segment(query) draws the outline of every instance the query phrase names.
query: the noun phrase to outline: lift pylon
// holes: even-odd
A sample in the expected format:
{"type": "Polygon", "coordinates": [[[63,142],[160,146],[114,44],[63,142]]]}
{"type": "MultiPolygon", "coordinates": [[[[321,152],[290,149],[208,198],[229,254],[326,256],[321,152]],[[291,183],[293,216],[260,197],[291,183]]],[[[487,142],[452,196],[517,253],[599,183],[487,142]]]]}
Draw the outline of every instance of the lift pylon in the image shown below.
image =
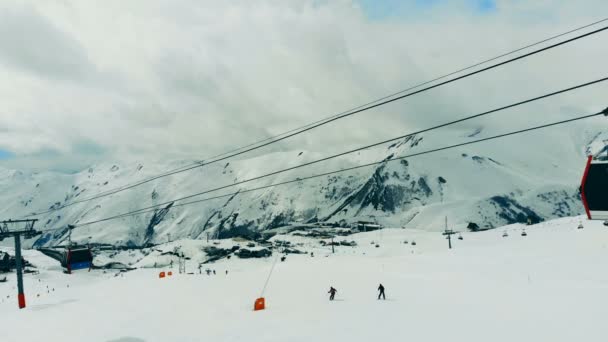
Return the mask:
{"type": "Polygon", "coordinates": [[[14,237],[15,242],[15,255],[17,280],[18,298],[18,305],[20,309],[25,308],[26,304],[23,283],[23,269],[21,251],[21,236],[27,239],[40,234],[41,233],[34,230],[34,225],[37,219],[28,219],[24,220],[12,220],[0,221],[0,241],[8,237],[14,237]]]}

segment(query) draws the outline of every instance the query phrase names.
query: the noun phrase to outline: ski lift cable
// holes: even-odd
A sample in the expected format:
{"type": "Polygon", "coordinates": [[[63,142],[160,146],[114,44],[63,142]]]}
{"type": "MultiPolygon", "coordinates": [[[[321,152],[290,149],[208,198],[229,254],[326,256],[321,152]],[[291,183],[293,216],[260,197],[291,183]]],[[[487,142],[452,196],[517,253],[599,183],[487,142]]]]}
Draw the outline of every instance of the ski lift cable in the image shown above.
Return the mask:
{"type": "MultiPolygon", "coordinates": [[[[347,168],[327,172],[267,185],[243,190],[237,192],[176,204],[170,207],[172,208],[190,205],[207,201],[233,196],[238,194],[256,191],[269,188],[293,183],[359,169],[398,161],[418,156],[429,154],[461,147],[529,132],[533,131],[583,120],[600,116],[606,116],[608,113],[608,108],[597,113],[585,115],[541,125],[483,138],[433,149],[421,152],[406,155],[387,160],[369,163],[347,168]]],[[[75,225],[76,228],[116,219],[157,211],[156,207],[151,209],[142,209],[129,212],[105,218],[82,223],[75,225]]],[[[55,229],[41,230],[42,233],[59,229],[55,229]]]]}
{"type": "MultiPolygon", "coordinates": [[[[348,110],[296,128],[265,139],[260,140],[238,148],[221,153],[203,160],[218,158],[228,154],[233,153],[252,146],[269,141],[287,134],[295,132],[326,120],[331,119],[375,103],[401,94],[403,93],[454,75],[474,68],[527,49],[567,35],[596,25],[608,21],[608,17],[589,24],[564,32],[510,51],[457,70],[437,77],[391,94],[366,103],[348,110]]],[[[184,169],[201,164],[201,162],[197,162],[166,172],[168,173],[186,171],[184,169]]],[[[154,179],[142,181],[147,182],[166,176],[166,173],[154,177],[154,179]]],[[[103,193],[114,191],[109,190],[103,193]]],[[[125,185],[124,187],[131,185],[125,185]]]]}
{"type": "Polygon", "coordinates": [[[428,128],[420,130],[403,135],[379,142],[336,154],[326,157],[291,167],[275,171],[265,174],[207,190],[156,204],[151,206],[139,209],[144,210],[162,207],[176,202],[198,197],[213,192],[233,187],[254,181],[290,171],[301,168],[360,151],[410,137],[423,133],[453,125],[501,111],[519,106],[536,101],[568,92],[602,82],[608,81],[608,76],[600,79],[571,87],[515,103],[473,115],[465,117],[445,123],[428,128]]]}
{"type": "Polygon", "coordinates": [[[322,119],[279,134],[262,140],[257,141],[241,147],[216,155],[206,159],[212,159],[226,155],[240,150],[249,147],[268,141],[313,125],[338,116],[345,114],[358,109],[403,93],[459,73],[507,56],[541,44],[593,26],[608,21],[608,17],[594,22],[544,39],[510,51],[499,55],[476,63],[471,65],[418,84],[391,94],[369,102],[351,109],[322,119]]]}
{"type": "Polygon", "coordinates": [[[608,26],[553,44],[471,72],[412,92],[407,92],[471,69],[476,67],[512,54],[583,29],[593,26],[608,20],[606,18],[601,20],[554,36],[472,65],[425,82],[370,102],[352,109],[281,134],[216,156],[220,157],[207,162],[198,162],[182,168],[177,169],[128,185],[104,192],[95,196],[71,202],[55,208],[30,214],[25,217],[36,216],[55,211],[77,204],[90,201],[128,190],[155,180],[161,178],[184,172],[231,158],[281,141],[335,121],[350,116],[399,100],[466,78],[543,52],[607,30],[608,26]]]}
{"type": "MultiPolygon", "coordinates": [[[[189,205],[217,199],[233,196],[238,194],[261,190],[277,186],[284,185],[307,180],[353,170],[396,161],[422,155],[460,147],[486,141],[500,138],[558,125],[594,117],[601,115],[606,115],[607,110],[597,113],[583,116],[539,126],[507,133],[463,143],[448,146],[395,158],[390,160],[385,160],[333,171],[287,181],[239,191],[222,195],[212,197],[173,205],[171,208],[189,205]]],[[[156,211],[159,208],[146,208],[98,220],[82,223],[75,226],[78,227],[89,225],[110,220],[156,211]]],[[[57,230],[51,229],[46,231],[57,230]]]]}

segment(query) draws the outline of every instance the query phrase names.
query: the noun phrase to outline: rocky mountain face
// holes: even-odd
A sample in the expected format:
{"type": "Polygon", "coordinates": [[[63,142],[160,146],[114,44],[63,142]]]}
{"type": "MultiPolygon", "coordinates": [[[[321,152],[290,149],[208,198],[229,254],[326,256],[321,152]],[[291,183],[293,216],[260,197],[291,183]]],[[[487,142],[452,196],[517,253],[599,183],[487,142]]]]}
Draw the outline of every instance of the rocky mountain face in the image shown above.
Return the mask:
{"type": "MultiPolygon", "coordinates": [[[[578,191],[586,154],[603,148],[603,140],[608,138],[607,130],[594,127],[576,127],[549,131],[542,136],[528,135],[405,158],[400,157],[427,151],[443,145],[464,142],[484,137],[484,129],[443,131],[440,139],[431,135],[412,136],[380,149],[364,151],[307,167],[180,201],[174,199],[241,181],[270,172],[318,159],[325,154],[304,151],[278,152],[251,158],[211,164],[169,177],[160,178],[132,189],[94,200],[76,204],[37,216],[39,229],[48,231],[33,243],[39,246],[59,244],[67,238],[67,224],[82,224],[160,204],[155,210],[83,226],[73,231],[72,239],[84,243],[106,243],[123,246],[139,246],[183,238],[254,236],[265,230],[316,223],[346,226],[360,220],[376,222],[383,226],[443,230],[446,216],[451,227],[459,229],[474,228],[484,229],[527,220],[539,221],[584,213],[578,191]],[[306,180],[307,176],[355,166],[382,160],[378,165],[306,180]],[[297,182],[255,191],[246,190],[300,178],[297,182]],[[190,205],[184,203],[207,199],[190,205]]],[[[93,166],[76,174],[37,173],[0,169],[0,218],[19,218],[36,212],[54,209],[188,164],[193,161],[166,162],[114,163],[93,166]]]]}

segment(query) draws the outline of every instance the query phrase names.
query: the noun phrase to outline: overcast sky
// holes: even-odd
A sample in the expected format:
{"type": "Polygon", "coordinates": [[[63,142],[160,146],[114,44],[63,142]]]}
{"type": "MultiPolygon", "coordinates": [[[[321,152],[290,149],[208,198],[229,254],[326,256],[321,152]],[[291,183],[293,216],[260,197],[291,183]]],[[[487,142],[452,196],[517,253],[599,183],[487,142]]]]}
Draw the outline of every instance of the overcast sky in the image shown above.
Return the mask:
{"type": "MultiPolygon", "coordinates": [[[[303,0],[163,1],[3,0],[0,4],[0,166],[16,168],[73,171],[102,160],[177,158],[203,158],[326,117],[467,65],[608,16],[608,1],[508,0],[363,0],[343,1],[303,0]]],[[[280,149],[339,150],[387,138],[451,118],[496,107],[602,77],[608,76],[608,31],[586,39],[449,86],[337,122],[275,147],[280,149]]],[[[496,132],[504,128],[589,113],[608,106],[608,85],[604,84],[522,108],[469,126],[483,125],[496,132]]]]}

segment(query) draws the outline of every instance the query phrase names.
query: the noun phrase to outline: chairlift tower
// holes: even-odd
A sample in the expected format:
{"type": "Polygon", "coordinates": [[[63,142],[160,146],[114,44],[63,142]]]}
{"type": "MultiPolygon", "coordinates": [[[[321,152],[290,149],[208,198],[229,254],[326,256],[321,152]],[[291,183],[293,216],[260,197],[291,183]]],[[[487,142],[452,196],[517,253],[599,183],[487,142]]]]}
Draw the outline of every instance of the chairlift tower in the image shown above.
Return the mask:
{"type": "Polygon", "coordinates": [[[448,229],[447,221],[447,217],[446,215],[445,222],[445,229],[442,235],[446,235],[448,240],[449,249],[452,249],[451,238],[452,235],[457,234],[456,232],[451,229],[448,229]]]}
{"type": "Polygon", "coordinates": [[[185,262],[185,258],[183,254],[183,253],[179,255],[178,263],[179,265],[179,271],[177,271],[181,274],[185,274],[186,272],[185,262]]]}
{"type": "Polygon", "coordinates": [[[25,308],[26,304],[25,299],[23,283],[23,269],[21,250],[21,238],[22,234],[25,239],[31,238],[41,233],[35,230],[34,229],[34,225],[37,219],[28,219],[24,220],[14,220],[0,221],[0,241],[8,237],[14,237],[15,249],[16,272],[17,276],[18,302],[19,309],[25,308]]]}

